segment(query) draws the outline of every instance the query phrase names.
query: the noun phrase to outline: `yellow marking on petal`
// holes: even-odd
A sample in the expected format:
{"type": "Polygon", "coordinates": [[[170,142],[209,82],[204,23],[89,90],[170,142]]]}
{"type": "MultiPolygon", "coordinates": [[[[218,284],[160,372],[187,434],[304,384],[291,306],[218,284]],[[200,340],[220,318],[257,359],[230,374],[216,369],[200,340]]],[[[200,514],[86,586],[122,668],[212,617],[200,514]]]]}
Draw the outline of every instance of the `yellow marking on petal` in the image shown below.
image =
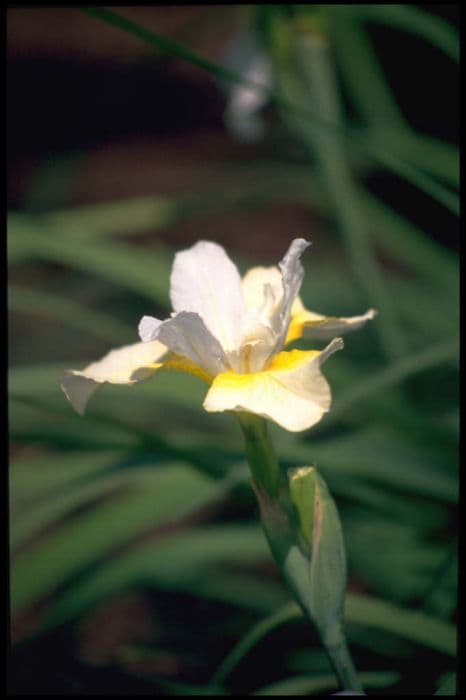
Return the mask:
{"type": "MultiPolygon", "coordinates": [[[[328,317],[317,317],[313,312],[303,311],[292,318],[288,330],[285,342],[285,345],[302,337],[304,329],[310,327],[315,328],[324,327],[331,321],[340,322],[344,322],[344,319],[330,316],[328,317]]],[[[342,328],[338,328],[338,332],[342,332],[342,328]]]]}
{"type": "Polygon", "coordinates": [[[289,325],[287,335],[285,341],[285,345],[290,343],[295,340],[299,339],[302,337],[304,326],[304,324],[301,320],[300,322],[299,317],[292,317],[289,325]]]}
{"type": "MultiPolygon", "coordinates": [[[[219,374],[215,379],[216,382],[220,382],[225,386],[231,387],[250,386],[258,381],[262,381],[265,375],[272,375],[278,372],[284,372],[296,369],[305,364],[320,354],[320,351],[304,351],[295,349],[290,351],[284,351],[279,353],[272,358],[266,367],[261,372],[249,373],[240,373],[229,371],[219,374]]],[[[211,377],[208,381],[212,381],[211,377]]]]}
{"type": "Polygon", "coordinates": [[[173,354],[169,357],[166,362],[160,363],[160,369],[183,371],[191,374],[210,384],[214,378],[206,372],[206,370],[187,358],[173,354]]]}
{"type": "Polygon", "coordinates": [[[269,363],[265,371],[277,372],[284,371],[289,371],[298,368],[301,364],[305,364],[320,354],[320,351],[313,350],[309,351],[304,351],[296,349],[289,351],[283,351],[274,356],[269,363]]]}
{"type": "Polygon", "coordinates": [[[235,411],[249,412],[273,420],[284,428],[293,432],[307,429],[319,421],[325,412],[329,410],[331,401],[330,387],[321,372],[321,365],[329,355],[342,347],[342,342],[339,338],[334,340],[322,351],[309,351],[295,350],[282,352],[273,357],[264,370],[256,373],[237,373],[230,371],[219,374],[215,377],[204,401],[203,407],[210,412],[235,411]]]}
{"type": "Polygon", "coordinates": [[[285,341],[285,345],[301,338],[302,337],[305,326],[311,323],[314,325],[319,325],[327,320],[325,317],[310,311],[306,309],[300,297],[298,295],[292,304],[291,313],[291,317],[287,335],[285,341]]]}
{"type": "Polygon", "coordinates": [[[369,309],[365,314],[349,317],[324,316],[308,310],[304,306],[300,298],[298,296],[292,306],[292,313],[287,335],[284,343],[287,344],[304,336],[324,339],[334,337],[350,331],[356,330],[362,326],[368,321],[374,318],[377,313],[374,309],[369,309]]]}

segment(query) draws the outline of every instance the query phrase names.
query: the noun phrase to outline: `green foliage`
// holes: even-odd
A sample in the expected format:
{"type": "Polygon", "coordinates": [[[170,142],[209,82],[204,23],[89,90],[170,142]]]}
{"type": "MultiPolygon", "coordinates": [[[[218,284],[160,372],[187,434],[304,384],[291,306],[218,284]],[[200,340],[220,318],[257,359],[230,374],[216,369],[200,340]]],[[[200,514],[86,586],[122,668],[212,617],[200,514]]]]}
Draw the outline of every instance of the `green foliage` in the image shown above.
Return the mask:
{"type": "MultiPolygon", "coordinates": [[[[277,6],[256,7],[250,19],[260,29],[276,71],[277,85],[268,93],[279,114],[285,136],[273,146],[273,157],[251,155],[250,179],[237,163],[222,172],[232,187],[207,188],[180,199],[157,195],[71,208],[61,201],[71,169],[47,163],[47,192],[56,180],[56,206],[45,200],[40,180],[29,194],[29,210],[11,212],[8,219],[10,342],[9,378],[11,603],[13,624],[38,607],[44,611],[33,633],[38,636],[66,624],[76,627],[99,605],[126,592],[169,593],[204,604],[206,622],[217,615],[225,627],[225,644],[219,652],[199,644],[194,650],[211,684],[163,685],[168,694],[206,694],[217,688],[258,694],[318,694],[336,687],[331,670],[287,657],[287,629],[305,624],[275,570],[259,525],[237,425],[230,416],[202,414],[203,385],[194,378],[168,372],[135,387],[104,387],[82,419],[74,414],[58,388],[63,369],[80,368],[116,345],[135,342],[141,313],[168,313],[169,272],[175,246],[164,243],[177,222],[254,207],[263,210],[279,196],[309,206],[326,225],[326,234],[305,260],[306,274],[302,295],[307,306],[320,312],[352,314],[376,305],[379,313],[373,325],[350,337],[326,371],[335,400],[329,415],[308,435],[292,435],[270,427],[283,470],[302,464],[315,464],[328,484],[340,512],[347,552],[350,591],[345,603],[348,638],[358,651],[370,649],[378,661],[360,672],[365,689],[385,688],[408,681],[407,664],[429,649],[439,683],[429,692],[454,695],[455,620],[457,560],[454,521],[458,493],[457,418],[459,277],[457,256],[367,190],[365,176],[382,165],[453,211],[457,211],[458,149],[412,127],[405,118],[371,44],[366,25],[370,21],[419,35],[456,61],[459,40],[451,27],[418,8],[399,5],[323,5],[319,24],[298,22],[299,15],[312,13],[313,5],[304,5],[291,18],[277,6]],[[264,636],[275,634],[284,676],[247,679],[247,656],[260,652],[264,636]],[[309,25],[328,32],[320,48],[308,40],[309,25]],[[342,82],[355,116],[350,122],[338,80],[342,82]],[[293,160],[291,145],[299,143],[304,157],[293,160]]],[[[243,78],[179,45],[101,7],[86,12],[220,78],[245,85],[243,78]]],[[[295,652],[319,652],[316,639],[297,636],[295,652]]],[[[256,259],[241,259],[241,267],[262,263],[259,248],[256,259]]]]}

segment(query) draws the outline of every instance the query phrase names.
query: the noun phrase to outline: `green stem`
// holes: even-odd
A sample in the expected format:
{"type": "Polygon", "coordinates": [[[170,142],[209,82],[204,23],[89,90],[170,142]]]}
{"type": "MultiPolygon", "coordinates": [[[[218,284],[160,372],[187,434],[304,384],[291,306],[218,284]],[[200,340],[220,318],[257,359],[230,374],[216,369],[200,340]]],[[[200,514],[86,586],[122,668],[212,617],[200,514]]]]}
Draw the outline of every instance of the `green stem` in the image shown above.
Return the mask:
{"type": "Polygon", "coordinates": [[[262,488],[272,500],[275,500],[278,494],[281,479],[280,468],[278,461],[268,435],[266,421],[262,417],[246,413],[238,413],[239,420],[245,441],[246,454],[256,484],[262,488]]]}
{"type": "Polygon", "coordinates": [[[343,690],[353,690],[364,694],[362,686],[359,680],[357,672],[352,660],[342,628],[339,627],[338,632],[334,639],[330,640],[322,635],[322,641],[343,690]]]}
{"type": "MultiPolygon", "coordinates": [[[[246,413],[238,413],[240,424],[245,438],[246,454],[253,474],[255,491],[260,506],[262,522],[271,551],[279,566],[284,578],[304,613],[317,629],[333,666],[342,689],[363,692],[347,646],[340,619],[327,620],[313,614],[313,605],[310,590],[310,564],[309,553],[302,550],[297,533],[296,524],[293,520],[293,509],[288,480],[282,478],[279,464],[267,432],[267,425],[263,418],[246,413]]],[[[236,651],[225,663],[214,677],[217,683],[227,675],[237,660],[236,651]]]]}

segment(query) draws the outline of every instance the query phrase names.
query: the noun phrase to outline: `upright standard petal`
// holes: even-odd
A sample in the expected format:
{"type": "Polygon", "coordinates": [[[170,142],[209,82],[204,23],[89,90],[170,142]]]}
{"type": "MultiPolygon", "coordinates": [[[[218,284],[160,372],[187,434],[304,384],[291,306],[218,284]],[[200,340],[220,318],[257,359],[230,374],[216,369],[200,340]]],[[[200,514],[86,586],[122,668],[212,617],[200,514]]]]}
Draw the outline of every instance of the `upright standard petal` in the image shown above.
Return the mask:
{"type": "Polygon", "coordinates": [[[304,275],[304,270],[300,260],[302,254],[311,243],[303,239],[299,238],[293,240],[287,252],[279,265],[282,276],[283,292],[282,306],[280,314],[281,327],[277,349],[281,349],[284,345],[291,316],[291,310],[294,302],[299,293],[302,283],[304,275]]]}
{"type": "Polygon", "coordinates": [[[267,322],[272,327],[274,318],[278,311],[283,297],[283,291],[282,276],[280,270],[275,266],[269,267],[256,267],[249,269],[242,279],[242,289],[245,302],[248,313],[257,318],[262,322],[267,322]]]}
{"type": "Polygon", "coordinates": [[[302,337],[315,339],[326,340],[350,331],[359,329],[368,321],[373,319],[377,313],[375,309],[369,309],[365,314],[349,317],[335,317],[323,315],[307,310],[299,297],[297,297],[292,308],[291,318],[286,339],[286,344],[302,337]]]}
{"type": "Polygon", "coordinates": [[[245,411],[257,414],[274,421],[287,430],[295,432],[305,430],[318,422],[331,405],[331,395],[329,385],[320,370],[321,364],[334,352],[343,348],[343,341],[337,337],[322,351],[300,351],[282,352],[275,356],[264,371],[253,374],[240,374],[229,372],[218,375],[213,382],[204,401],[204,408],[209,412],[234,411],[245,411]]]}
{"type": "Polygon", "coordinates": [[[239,346],[243,321],[245,313],[245,306],[241,288],[241,280],[238,270],[220,245],[207,241],[200,241],[189,249],[176,254],[170,280],[170,298],[175,312],[187,311],[199,314],[210,332],[220,343],[225,351],[237,350],[239,346]]]}
{"type": "Polygon", "coordinates": [[[100,360],[90,364],[81,371],[71,370],[65,371],[61,384],[61,388],[72,405],[79,414],[83,415],[89,400],[98,388],[105,383],[120,384],[131,384],[146,380],[164,364],[160,361],[167,352],[167,347],[157,341],[146,343],[136,343],[113,350],[108,353],[100,360]]]}
{"type": "Polygon", "coordinates": [[[278,267],[256,267],[249,270],[242,280],[243,293],[247,310],[249,315],[255,315],[260,322],[268,325],[273,334],[273,341],[267,354],[266,359],[282,349],[286,342],[291,316],[292,307],[301,287],[304,274],[304,270],[300,260],[301,254],[311,244],[303,239],[294,239],[278,267]]]}
{"type": "Polygon", "coordinates": [[[200,316],[196,313],[183,311],[164,321],[147,316],[143,317],[139,325],[139,335],[144,342],[158,340],[168,347],[172,352],[189,359],[197,365],[203,368],[212,377],[224,371],[228,368],[227,358],[219,342],[208,329],[200,316]]]}

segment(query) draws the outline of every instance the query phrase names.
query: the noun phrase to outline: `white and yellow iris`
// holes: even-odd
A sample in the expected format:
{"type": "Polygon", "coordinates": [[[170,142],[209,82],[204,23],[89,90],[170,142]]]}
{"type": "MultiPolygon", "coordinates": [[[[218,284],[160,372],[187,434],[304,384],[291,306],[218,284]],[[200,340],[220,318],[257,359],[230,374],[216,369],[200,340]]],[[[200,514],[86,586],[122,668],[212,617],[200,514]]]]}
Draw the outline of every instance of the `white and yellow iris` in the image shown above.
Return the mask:
{"type": "Polygon", "coordinates": [[[300,258],[309,243],[302,239],[294,239],[278,267],[258,267],[250,269],[243,278],[222,247],[214,242],[202,241],[176,255],[171,274],[170,295],[174,312],[164,321],[145,315],[139,325],[140,342],[111,351],[99,361],[88,365],[83,371],[67,370],[62,380],[62,388],[75,409],[83,415],[90,396],[103,384],[133,384],[147,379],[160,369],[177,369],[189,372],[207,381],[210,385],[203,406],[209,412],[238,411],[254,413],[274,421],[289,431],[302,431],[314,425],[331,406],[330,387],[321,372],[321,365],[334,352],[344,347],[341,338],[334,338],[323,351],[283,350],[287,344],[303,335],[324,339],[358,328],[376,314],[372,308],[363,315],[347,318],[328,317],[306,310],[298,296],[304,273],[300,258]]]}

